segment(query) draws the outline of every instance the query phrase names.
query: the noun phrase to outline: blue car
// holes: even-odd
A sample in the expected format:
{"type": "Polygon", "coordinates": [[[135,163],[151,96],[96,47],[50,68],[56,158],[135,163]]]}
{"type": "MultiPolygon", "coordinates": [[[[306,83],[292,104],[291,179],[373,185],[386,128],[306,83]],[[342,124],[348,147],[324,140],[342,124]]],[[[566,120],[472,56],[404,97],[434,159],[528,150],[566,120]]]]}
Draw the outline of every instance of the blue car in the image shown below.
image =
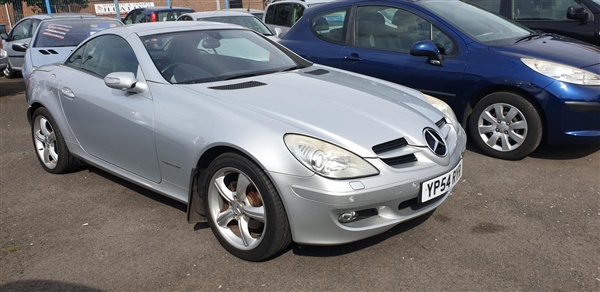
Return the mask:
{"type": "Polygon", "coordinates": [[[402,1],[398,0],[376,1],[339,0],[307,9],[304,15],[279,42],[310,61],[372,76],[414,88],[445,101],[450,105],[465,128],[469,131],[472,141],[487,155],[503,159],[522,159],[531,153],[544,141],[551,144],[600,143],[600,47],[559,36],[533,31],[511,21],[461,1],[443,0],[402,1]]]}

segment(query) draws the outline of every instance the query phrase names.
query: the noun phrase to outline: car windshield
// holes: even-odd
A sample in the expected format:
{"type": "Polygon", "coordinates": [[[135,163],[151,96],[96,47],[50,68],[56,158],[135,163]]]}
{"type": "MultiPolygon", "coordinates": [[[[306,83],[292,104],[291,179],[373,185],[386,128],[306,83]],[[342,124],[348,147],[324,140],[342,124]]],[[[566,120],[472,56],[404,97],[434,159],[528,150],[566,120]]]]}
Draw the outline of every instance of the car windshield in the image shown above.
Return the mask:
{"type": "Polygon", "coordinates": [[[455,27],[479,42],[490,45],[497,45],[511,43],[518,39],[534,34],[532,31],[524,27],[490,12],[459,1],[440,1],[430,2],[424,1],[419,4],[428,9],[444,19],[455,27]]]}
{"type": "Polygon", "coordinates": [[[35,42],[32,47],[75,47],[85,39],[95,33],[108,28],[122,25],[119,21],[107,18],[91,18],[87,19],[76,18],[72,19],[67,19],[47,21],[42,21],[38,29],[35,42]]]}
{"type": "Polygon", "coordinates": [[[219,22],[235,24],[246,27],[254,30],[264,35],[270,36],[274,34],[262,23],[262,22],[252,15],[246,16],[223,16],[203,18],[199,20],[219,22]]]}
{"type": "Polygon", "coordinates": [[[243,29],[229,29],[227,30],[209,30],[176,32],[164,34],[144,36],[140,37],[155,65],[165,79],[174,84],[188,84],[219,81],[262,75],[305,67],[311,64],[290,53],[285,52],[253,31],[243,29]]]}

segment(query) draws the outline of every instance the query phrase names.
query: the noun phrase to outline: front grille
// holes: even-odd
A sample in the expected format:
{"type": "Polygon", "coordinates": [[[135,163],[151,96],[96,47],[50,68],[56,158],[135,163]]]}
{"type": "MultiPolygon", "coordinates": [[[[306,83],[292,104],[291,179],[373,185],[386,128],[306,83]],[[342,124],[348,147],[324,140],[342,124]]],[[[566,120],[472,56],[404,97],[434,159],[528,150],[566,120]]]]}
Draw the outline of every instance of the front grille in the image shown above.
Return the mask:
{"type": "Polygon", "coordinates": [[[412,162],[416,162],[417,160],[416,156],[414,154],[410,154],[408,155],[390,158],[382,159],[383,162],[391,166],[398,166],[403,164],[412,162]]]}
{"type": "Polygon", "coordinates": [[[440,120],[436,122],[436,124],[438,128],[442,128],[446,123],[447,125],[447,122],[445,118],[444,118],[440,119],[440,120]]]}
{"type": "Polygon", "coordinates": [[[390,151],[407,146],[409,144],[408,143],[405,138],[401,138],[395,140],[380,144],[373,146],[372,149],[376,154],[379,154],[390,151]]]}

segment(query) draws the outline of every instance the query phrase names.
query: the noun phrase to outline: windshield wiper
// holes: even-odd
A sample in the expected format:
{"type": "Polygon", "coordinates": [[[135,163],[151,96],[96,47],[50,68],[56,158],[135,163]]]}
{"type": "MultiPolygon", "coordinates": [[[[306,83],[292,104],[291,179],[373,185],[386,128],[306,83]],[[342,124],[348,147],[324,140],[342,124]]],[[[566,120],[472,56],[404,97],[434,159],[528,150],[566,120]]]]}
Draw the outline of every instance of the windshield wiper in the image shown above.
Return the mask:
{"type": "Polygon", "coordinates": [[[525,40],[529,40],[535,37],[539,37],[545,35],[547,35],[546,34],[540,31],[535,31],[537,32],[533,32],[528,35],[519,38],[514,42],[517,43],[518,43],[525,40]]]}

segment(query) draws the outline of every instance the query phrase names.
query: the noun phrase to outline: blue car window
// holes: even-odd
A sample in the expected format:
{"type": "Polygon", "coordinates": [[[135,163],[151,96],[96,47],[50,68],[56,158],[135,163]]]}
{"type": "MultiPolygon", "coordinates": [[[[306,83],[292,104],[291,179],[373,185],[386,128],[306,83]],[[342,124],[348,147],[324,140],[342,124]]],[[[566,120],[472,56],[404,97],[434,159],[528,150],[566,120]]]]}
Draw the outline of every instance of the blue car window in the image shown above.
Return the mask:
{"type": "Polygon", "coordinates": [[[581,7],[575,0],[513,0],[513,18],[520,20],[567,20],[566,13],[568,7],[572,6],[581,7]]]}
{"type": "Polygon", "coordinates": [[[346,27],[346,15],[348,14],[346,9],[338,9],[322,13],[315,16],[310,20],[310,27],[312,32],[318,37],[326,41],[334,43],[341,44],[345,43],[346,27]]]}

